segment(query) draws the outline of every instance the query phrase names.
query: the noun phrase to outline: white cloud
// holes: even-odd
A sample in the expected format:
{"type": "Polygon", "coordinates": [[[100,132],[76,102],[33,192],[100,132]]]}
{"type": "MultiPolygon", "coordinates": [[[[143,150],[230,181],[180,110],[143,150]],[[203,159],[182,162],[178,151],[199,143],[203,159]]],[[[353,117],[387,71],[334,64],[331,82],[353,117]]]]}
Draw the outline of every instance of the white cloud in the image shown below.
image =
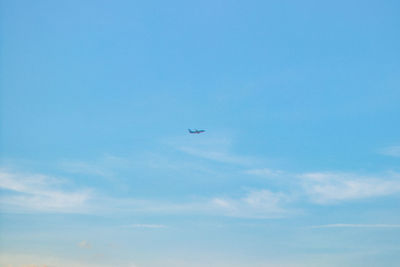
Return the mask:
{"type": "Polygon", "coordinates": [[[326,225],[319,225],[311,226],[311,228],[400,228],[400,225],[398,224],[328,224],[326,225]]]}
{"type": "MultiPolygon", "coordinates": [[[[282,193],[274,193],[267,190],[252,191],[240,198],[223,197],[199,198],[190,201],[172,202],[148,200],[149,199],[127,199],[93,196],[90,191],[66,191],[60,187],[67,183],[63,180],[43,175],[18,173],[13,173],[2,171],[0,173],[0,188],[4,189],[5,193],[0,198],[1,207],[10,211],[49,212],[100,213],[121,213],[133,211],[146,214],[196,214],[241,217],[258,218],[272,218],[285,216],[288,211],[282,207],[289,199],[282,193]]],[[[140,228],[164,228],[167,226],[152,224],[134,224],[129,227],[140,228]]]]}
{"type": "Polygon", "coordinates": [[[290,201],[287,195],[280,193],[276,193],[266,190],[260,190],[258,191],[253,191],[248,194],[244,197],[238,199],[226,198],[214,198],[212,201],[213,205],[217,208],[218,212],[227,216],[237,217],[258,218],[274,218],[287,216],[289,214],[289,210],[284,207],[286,203],[290,201]]]}
{"type": "MultiPolygon", "coordinates": [[[[0,197],[0,202],[3,210],[18,212],[22,211],[37,212],[60,212],[113,214],[118,213],[134,212],[146,214],[198,214],[214,216],[226,216],[248,218],[271,218],[284,217],[297,212],[287,207],[303,196],[315,204],[333,204],[353,200],[392,195],[400,192],[400,176],[395,173],[388,173],[378,176],[368,176],[355,173],[325,172],[315,172],[300,174],[293,174],[262,168],[259,169],[249,169],[246,173],[265,176],[274,176],[285,179],[279,179],[282,190],[278,192],[272,192],[266,189],[259,189],[251,191],[240,197],[215,195],[210,197],[199,197],[173,202],[158,200],[112,197],[93,195],[91,190],[66,190],[65,186],[71,187],[66,180],[39,174],[32,174],[9,172],[0,169],[0,187],[4,192],[0,197]],[[296,177],[296,179],[286,179],[289,177],[296,177]],[[293,187],[298,182],[300,186],[293,187]]],[[[166,227],[161,225],[141,224],[134,224],[129,227],[160,228],[166,227]]]]}
{"type": "Polygon", "coordinates": [[[21,210],[28,210],[62,212],[83,212],[85,204],[91,196],[89,191],[67,191],[56,188],[66,183],[64,180],[38,174],[12,173],[0,170],[0,188],[5,191],[0,198],[0,202],[3,206],[3,208],[8,208],[21,210]]]}
{"type": "Polygon", "coordinates": [[[379,178],[359,175],[351,173],[327,173],[318,172],[314,173],[308,173],[300,175],[301,180],[302,178],[303,187],[306,193],[314,203],[325,204],[336,203],[342,201],[376,197],[386,196],[400,192],[400,180],[396,174],[388,174],[383,178],[379,178]]]}
{"type": "Polygon", "coordinates": [[[400,146],[389,146],[391,147],[386,147],[380,150],[379,152],[384,155],[396,157],[400,157],[400,146]]]}
{"type": "MultiPolygon", "coordinates": [[[[257,191],[252,191],[240,198],[224,197],[198,198],[187,201],[173,202],[132,199],[103,199],[105,205],[99,204],[101,208],[101,212],[111,212],[114,214],[117,212],[132,212],[146,214],[193,214],[213,216],[222,216],[248,218],[271,218],[284,217],[294,211],[286,209],[286,205],[292,200],[283,193],[276,193],[265,190],[259,190],[257,191]]],[[[157,225],[135,224],[130,227],[160,227],[157,225]]]]}

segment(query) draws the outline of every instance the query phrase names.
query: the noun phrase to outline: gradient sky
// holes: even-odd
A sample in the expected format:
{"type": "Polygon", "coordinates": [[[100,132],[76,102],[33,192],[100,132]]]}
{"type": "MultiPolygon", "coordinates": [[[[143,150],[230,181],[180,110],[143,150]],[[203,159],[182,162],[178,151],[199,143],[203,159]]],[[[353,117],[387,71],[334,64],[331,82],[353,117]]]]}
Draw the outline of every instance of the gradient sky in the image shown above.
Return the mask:
{"type": "Polygon", "coordinates": [[[322,1],[312,0],[236,1],[218,0],[188,1],[0,0],[0,242],[0,267],[99,267],[292,266],[398,266],[400,259],[400,34],[400,3],[394,0],[366,1],[322,1]],[[202,135],[189,135],[187,128],[206,129],[202,135]]]}

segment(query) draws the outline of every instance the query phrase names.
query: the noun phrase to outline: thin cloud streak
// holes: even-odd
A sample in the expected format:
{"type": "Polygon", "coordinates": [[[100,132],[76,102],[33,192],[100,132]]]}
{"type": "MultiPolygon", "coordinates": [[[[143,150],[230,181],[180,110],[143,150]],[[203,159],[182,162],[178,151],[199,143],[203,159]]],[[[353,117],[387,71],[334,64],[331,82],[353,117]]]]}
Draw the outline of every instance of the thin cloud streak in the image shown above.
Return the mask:
{"type": "Polygon", "coordinates": [[[290,216],[299,212],[289,206],[299,202],[306,201],[319,205],[333,205],[348,201],[360,200],[375,197],[384,197],[400,193],[400,183],[399,174],[393,172],[374,176],[367,176],[354,173],[326,172],[313,172],[296,175],[281,171],[276,171],[264,168],[247,170],[247,174],[261,175],[267,177],[271,175],[277,177],[282,189],[273,193],[268,187],[251,190],[240,197],[231,197],[227,195],[216,195],[206,198],[199,196],[194,199],[169,202],[160,200],[112,197],[93,193],[93,189],[83,189],[68,190],[63,189],[68,180],[61,179],[39,174],[12,173],[0,169],[0,186],[5,192],[0,198],[3,210],[21,212],[87,213],[105,214],[112,213],[136,212],[144,214],[201,214],[207,216],[220,216],[244,218],[278,218],[290,216]],[[301,185],[293,188],[293,184],[301,185]]]}
{"type": "Polygon", "coordinates": [[[325,225],[318,225],[312,226],[309,228],[400,228],[400,224],[329,224],[325,225]]]}
{"type": "Polygon", "coordinates": [[[201,138],[192,138],[194,137],[183,139],[165,141],[168,145],[179,151],[192,156],[208,160],[221,163],[241,165],[250,165],[255,163],[260,160],[253,157],[238,155],[231,152],[232,148],[233,142],[232,138],[225,136],[227,134],[222,135],[219,136],[215,134],[211,136],[201,136],[201,138]]]}
{"type": "Polygon", "coordinates": [[[208,216],[219,216],[243,218],[278,218],[285,217],[294,212],[286,208],[287,204],[292,200],[288,196],[279,192],[277,193],[264,190],[251,191],[240,198],[221,197],[203,198],[192,201],[180,202],[166,202],[146,200],[136,199],[104,199],[100,201],[105,205],[99,204],[98,208],[101,208],[101,212],[133,212],[147,214],[160,214],[171,215],[194,214],[208,216]]]}
{"type": "MultiPolygon", "coordinates": [[[[76,213],[113,213],[117,212],[121,213],[134,211],[145,214],[201,214],[211,216],[221,216],[251,218],[276,218],[286,216],[289,212],[285,207],[290,200],[284,193],[278,192],[272,192],[265,189],[251,191],[239,198],[222,197],[200,198],[190,201],[169,202],[130,198],[126,199],[96,195],[91,192],[93,190],[66,191],[57,187],[58,184],[65,183],[63,180],[39,174],[33,174],[13,173],[2,171],[0,174],[0,187],[7,192],[0,197],[0,201],[3,209],[16,212],[27,211],[31,212],[76,213]]],[[[160,227],[160,225],[136,224],[130,227],[160,227]]]]}
{"type": "Polygon", "coordinates": [[[12,210],[16,209],[19,211],[36,211],[59,212],[84,212],[87,201],[91,198],[91,194],[90,190],[72,191],[67,191],[56,188],[65,183],[64,180],[51,177],[39,174],[12,173],[1,170],[0,173],[0,188],[6,191],[0,198],[0,202],[3,207],[10,208],[12,210]]]}
{"type": "Polygon", "coordinates": [[[286,203],[290,202],[290,198],[286,195],[282,193],[276,193],[263,189],[265,190],[253,191],[251,192],[244,197],[239,199],[221,198],[215,198],[212,200],[213,204],[217,206],[221,211],[225,215],[233,217],[252,218],[278,218],[285,217],[294,211],[290,211],[284,207],[286,203]]]}
{"type": "Polygon", "coordinates": [[[400,181],[397,174],[392,173],[386,174],[384,178],[358,175],[353,173],[316,172],[314,173],[306,173],[299,176],[302,181],[302,185],[305,193],[311,201],[317,204],[333,204],[345,201],[369,198],[374,197],[382,197],[400,193],[400,181]]]}
{"type": "Polygon", "coordinates": [[[379,153],[383,155],[395,157],[400,157],[400,146],[388,146],[390,147],[386,147],[380,150],[379,153]]]}

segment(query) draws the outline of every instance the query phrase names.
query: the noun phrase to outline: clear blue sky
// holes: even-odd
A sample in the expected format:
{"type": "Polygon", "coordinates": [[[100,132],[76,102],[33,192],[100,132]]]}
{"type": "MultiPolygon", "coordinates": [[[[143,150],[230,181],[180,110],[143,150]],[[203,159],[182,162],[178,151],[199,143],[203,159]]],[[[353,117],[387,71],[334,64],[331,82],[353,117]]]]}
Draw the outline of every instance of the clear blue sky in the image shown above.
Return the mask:
{"type": "Polygon", "coordinates": [[[398,1],[222,1],[154,1],[0,0],[0,213],[0,266],[104,267],[255,266],[397,266],[400,261],[400,125],[400,22],[398,1]],[[206,129],[202,135],[189,135],[187,128],[206,129]]]}

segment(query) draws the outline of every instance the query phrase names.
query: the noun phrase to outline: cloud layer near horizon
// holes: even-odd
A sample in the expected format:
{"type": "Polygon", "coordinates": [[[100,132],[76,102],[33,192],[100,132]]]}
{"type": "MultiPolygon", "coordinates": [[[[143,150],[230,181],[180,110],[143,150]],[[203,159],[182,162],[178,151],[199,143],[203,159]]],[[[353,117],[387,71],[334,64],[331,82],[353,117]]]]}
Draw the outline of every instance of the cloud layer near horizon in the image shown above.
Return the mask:
{"type": "Polygon", "coordinates": [[[400,190],[400,181],[398,173],[387,173],[367,176],[354,173],[328,172],[314,172],[299,174],[295,174],[263,168],[246,171],[246,175],[252,175],[270,177],[280,182],[282,188],[273,190],[268,188],[246,189],[241,196],[232,197],[223,192],[213,197],[204,197],[200,195],[182,202],[163,201],[151,199],[113,197],[97,192],[95,187],[78,188],[67,190],[63,189],[63,185],[70,183],[70,180],[57,178],[42,174],[30,174],[19,172],[0,171],[0,186],[5,193],[0,198],[3,208],[10,211],[14,208],[19,211],[54,212],[96,213],[111,210],[118,212],[134,211],[142,213],[169,214],[196,214],[251,218],[273,218],[284,217],[297,212],[292,206],[300,202],[308,202],[318,205],[332,205],[338,203],[375,197],[383,197],[398,194],[400,190]],[[285,182],[300,185],[294,188],[285,186],[285,182]]]}

